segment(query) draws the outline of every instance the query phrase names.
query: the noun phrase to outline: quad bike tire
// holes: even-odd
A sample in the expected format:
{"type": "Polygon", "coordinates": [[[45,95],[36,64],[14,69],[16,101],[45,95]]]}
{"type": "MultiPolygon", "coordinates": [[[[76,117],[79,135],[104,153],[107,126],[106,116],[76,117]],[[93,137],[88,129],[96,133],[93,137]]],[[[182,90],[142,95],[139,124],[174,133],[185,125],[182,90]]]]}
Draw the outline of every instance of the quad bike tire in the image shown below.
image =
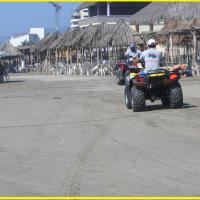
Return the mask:
{"type": "Polygon", "coordinates": [[[124,91],[124,96],[125,104],[127,108],[127,109],[131,109],[132,108],[131,97],[131,91],[127,85],[126,84],[124,91]]]}
{"type": "Polygon", "coordinates": [[[172,108],[181,108],[183,105],[183,95],[181,86],[178,82],[177,80],[176,82],[175,82],[170,86],[169,91],[169,107],[172,108]]]}
{"type": "Polygon", "coordinates": [[[163,107],[168,108],[169,108],[170,104],[169,99],[169,90],[167,89],[161,98],[161,100],[163,107]]]}
{"type": "Polygon", "coordinates": [[[131,90],[132,102],[131,100],[132,106],[132,108],[134,112],[141,112],[145,110],[145,95],[143,90],[136,87],[132,87],[131,90]]]}
{"type": "Polygon", "coordinates": [[[121,71],[119,70],[120,69],[116,70],[116,79],[117,85],[124,85],[124,80],[122,80],[120,79],[120,75],[121,71]]]}

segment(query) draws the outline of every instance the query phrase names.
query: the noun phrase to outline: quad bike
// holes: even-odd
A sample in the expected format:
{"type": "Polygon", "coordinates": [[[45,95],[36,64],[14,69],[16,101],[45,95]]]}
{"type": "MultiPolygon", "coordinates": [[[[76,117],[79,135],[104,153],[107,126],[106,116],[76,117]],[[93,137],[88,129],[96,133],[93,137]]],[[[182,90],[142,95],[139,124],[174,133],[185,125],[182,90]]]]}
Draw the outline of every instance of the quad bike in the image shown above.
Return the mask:
{"type": "Polygon", "coordinates": [[[116,63],[115,69],[116,81],[118,85],[124,85],[125,83],[125,73],[128,69],[127,64],[125,62],[119,61],[116,63]]]}
{"type": "Polygon", "coordinates": [[[125,103],[127,108],[129,109],[133,109],[134,112],[138,112],[146,110],[145,109],[145,100],[151,100],[151,102],[153,102],[160,99],[162,103],[163,106],[169,108],[178,108],[182,107],[183,103],[183,96],[181,86],[178,81],[180,78],[180,74],[179,72],[169,71],[165,69],[156,69],[158,70],[154,70],[147,72],[149,73],[137,72],[130,72],[128,76],[127,74],[124,93],[125,103]]]}

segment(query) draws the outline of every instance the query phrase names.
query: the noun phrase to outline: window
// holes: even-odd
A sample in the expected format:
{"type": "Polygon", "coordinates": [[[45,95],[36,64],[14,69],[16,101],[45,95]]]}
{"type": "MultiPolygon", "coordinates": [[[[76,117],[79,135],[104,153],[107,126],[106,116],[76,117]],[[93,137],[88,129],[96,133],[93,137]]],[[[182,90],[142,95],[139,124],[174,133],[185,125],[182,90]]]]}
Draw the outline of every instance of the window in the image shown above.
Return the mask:
{"type": "Polygon", "coordinates": [[[73,19],[80,19],[80,16],[73,16],[73,19]]]}

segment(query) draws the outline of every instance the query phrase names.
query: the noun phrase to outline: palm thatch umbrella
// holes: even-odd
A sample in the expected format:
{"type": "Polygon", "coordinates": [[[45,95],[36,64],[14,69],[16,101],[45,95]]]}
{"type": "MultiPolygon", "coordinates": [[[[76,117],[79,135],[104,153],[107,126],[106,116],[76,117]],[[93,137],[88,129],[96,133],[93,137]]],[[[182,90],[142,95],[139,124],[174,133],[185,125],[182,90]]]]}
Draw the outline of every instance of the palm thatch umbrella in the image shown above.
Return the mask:
{"type": "Polygon", "coordinates": [[[86,27],[85,30],[85,31],[82,37],[82,41],[81,46],[84,47],[93,46],[94,42],[96,39],[99,32],[99,29],[100,25],[90,25],[86,27]]]}
{"type": "Polygon", "coordinates": [[[106,26],[110,26],[110,27],[106,29],[105,34],[99,41],[95,41],[97,42],[97,46],[101,47],[103,46],[107,46],[108,44],[112,46],[126,46],[130,45],[130,43],[134,41],[139,44],[142,44],[143,42],[142,38],[140,36],[136,35],[136,32],[132,29],[130,27],[127,23],[122,20],[119,20],[116,24],[111,26],[109,25],[106,26]]]}
{"type": "Polygon", "coordinates": [[[190,20],[195,18],[198,19],[200,18],[200,4],[196,2],[153,2],[148,5],[144,8],[132,16],[130,17],[129,22],[132,24],[153,24],[157,23],[161,21],[178,20],[190,20]]]}
{"type": "Polygon", "coordinates": [[[133,29],[131,29],[129,25],[123,21],[120,21],[116,24],[116,28],[114,36],[113,34],[112,42],[112,46],[123,46],[130,45],[131,42],[135,41],[136,43],[141,44],[144,42],[140,36],[133,31],[133,29]]]}
{"type": "Polygon", "coordinates": [[[8,42],[0,46],[0,57],[3,58],[19,57],[23,56],[23,54],[19,51],[11,44],[9,43],[11,42],[8,42]]]}
{"type": "Polygon", "coordinates": [[[63,42],[61,46],[64,47],[73,47],[79,45],[82,40],[82,37],[85,31],[82,29],[78,27],[78,28],[71,29],[71,30],[66,33],[65,38],[62,42],[63,42]]]}
{"type": "Polygon", "coordinates": [[[66,35],[67,35],[69,31],[67,31],[58,36],[58,38],[53,41],[50,45],[49,48],[51,49],[60,48],[62,45],[64,40],[66,40],[66,35]]]}
{"type": "Polygon", "coordinates": [[[173,3],[165,2],[154,2],[149,4],[145,7],[130,17],[129,22],[131,24],[151,24],[161,21],[159,20],[163,20],[163,15],[166,9],[173,3]]]}
{"type": "Polygon", "coordinates": [[[113,32],[115,25],[113,24],[109,24],[103,23],[99,25],[97,30],[94,36],[94,38],[92,42],[92,46],[105,47],[106,47],[109,41],[111,34],[112,36],[112,30],[113,32]]]}
{"type": "Polygon", "coordinates": [[[36,46],[37,51],[39,52],[43,52],[48,50],[53,42],[54,41],[58,38],[59,34],[60,33],[56,32],[52,34],[51,33],[47,34],[36,46]]]}
{"type": "Polygon", "coordinates": [[[194,19],[192,20],[187,21],[185,20],[171,20],[167,22],[166,23],[164,27],[160,30],[156,37],[159,43],[163,44],[167,43],[169,39],[169,35],[173,35],[173,41],[174,45],[179,46],[183,46],[186,44],[191,44],[192,42],[192,36],[191,31],[193,31],[195,27],[199,27],[200,25],[200,19],[194,19]]]}

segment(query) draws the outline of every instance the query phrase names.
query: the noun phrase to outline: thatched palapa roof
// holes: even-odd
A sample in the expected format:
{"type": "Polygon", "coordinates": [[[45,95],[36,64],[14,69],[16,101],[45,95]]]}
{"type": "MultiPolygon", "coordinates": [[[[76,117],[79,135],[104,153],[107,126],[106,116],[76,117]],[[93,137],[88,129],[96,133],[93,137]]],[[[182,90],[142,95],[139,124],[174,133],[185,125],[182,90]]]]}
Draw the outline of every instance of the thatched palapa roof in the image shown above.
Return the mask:
{"type": "Polygon", "coordinates": [[[22,52],[21,54],[13,45],[8,42],[0,46],[0,56],[1,58],[14,57],[18,57],[22,56],[22,52]]]}
{"type": "Polygon", "coordinates": [[[130,27],[127,23],[122,20],[120,20],[114,25],[109,27],[107,31],[108,32],[104,31],[105,35],[98,41],[97,42],[97,46],[101,47],[103,46],[107,46],[108,44],[111,46],[125,46],[130,45],[130,43],[134,41],[139,44],[143,43],[143,41],[141,37],[137,34],[136,36],[136,32],[132,29],[130,27]]]}
{"type": "Polygon", "coordinates": [[[174,20],[190,20],[195,18],[198,19],[200,18],[200,4],[196,2],[153,2],[148,5],[144,8],[132,16],[129,20],[131,24],[153,24],[165,20],[163,21],[174,20]]]}
{"type": "MultiPolygon", "coordinates": [[[[173,34],[173,43],[178,46],[183,46],[186,44],[192,43],[192,36],[191,31],[192,31],[198,27],[197,31],[199,31],[200,23],[200,19],[194,19],[189,21],[179,20],[174,20],[168,21],[165,25],[159,32],[157,35],[157,39],[159,43],[167,43],[169,39],[169,35],[172,34],[173,34]]],[[[197,38],[199,38],[199,34],[198,33],[197,38]]]]}
{"type": "Polygon", "coordinates": [[[109,24],[103,23],[99,25],[91,25],[83,29],[78,27],[67,31],[59,35],[56,33],[52,35],[48,35],[36,46],[37,50],[41,52],[48,49],[63,48],[89,47],[106,47],[109,45],[107,44],[114,46],[126,46],[130,44],[130,43],[134,41],[141,44],[143,41],[139,35],[135,33],[125,21],[121,20],[114,24],[109,24]]]}
{"type": "Polygon", "coordinates": [[[95,42],[97,38],[98,34],[100,30],[100,26],[102,25],[98,25],[94,26],[90,25],[85,28],[85,32],[83,36],[81,45],[82,47],[95,46],[95,42]]]}
{"type": "Polygon", "coordinates": [[[63,33],[49,45],[49,49],[58,48],[63,48],[70,47],[74,46],[73,47],[78,45],[79,47],[82,40],[83,36],[85,32],[85,30],[80,28],[75,28],[70,30],[69,30],[63,33]]]}
{"type": "Polygon", "coordinates": [[[200,19],[195,19],[191,20],[173,20],[166,22],[165,26],[159,31],[159,34],[176,33],[176,32],[180,34],[182,32],[184,33],[189,32],[196,27],[199,27],[200,25],[200,19]]]}
{"type": "Polygon", "coordinates": [[[36,46],[37,51],[41,52],[45,51],[50,48],[50,46],[52,43],[54,41],[58,38],[59,34],[60,33],[56,32],[52,34],[48,33],[36,46]]]}

